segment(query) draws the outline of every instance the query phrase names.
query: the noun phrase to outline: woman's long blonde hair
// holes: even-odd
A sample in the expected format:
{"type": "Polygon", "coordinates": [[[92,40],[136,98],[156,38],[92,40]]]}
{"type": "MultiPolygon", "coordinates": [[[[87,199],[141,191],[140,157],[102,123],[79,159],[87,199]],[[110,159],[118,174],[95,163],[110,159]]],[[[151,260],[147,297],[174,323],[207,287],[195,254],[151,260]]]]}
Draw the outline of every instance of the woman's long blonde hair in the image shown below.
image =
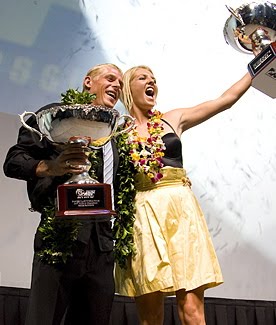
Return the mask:
{"type": "Polygon", "coordinates": [[[133,104],[133,99],[130,86],[131,81],[133,80],[134,74],[137,70],[142,68],[143,69],[147,70],[151,73],[153,74],[152,70],[147,66],[143,65],[139,65],[131,68],[126,71],[123,76],[123,88],[120,99],[124,105],[128,112],[130,112],[131,109],[133,104]]]}

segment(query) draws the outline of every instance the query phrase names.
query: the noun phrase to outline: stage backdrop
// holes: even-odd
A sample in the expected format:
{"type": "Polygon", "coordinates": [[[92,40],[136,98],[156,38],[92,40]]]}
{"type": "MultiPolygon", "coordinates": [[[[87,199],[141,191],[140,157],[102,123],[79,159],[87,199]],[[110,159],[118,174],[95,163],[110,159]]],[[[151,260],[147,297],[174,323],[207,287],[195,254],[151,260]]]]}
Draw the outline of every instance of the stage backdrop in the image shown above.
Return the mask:
{"type": "MultiPolygon", "coordinates": [[[[51,101],[59,101],[61,93],[67,89],[81,87],[82,77],[93,64],[108,62],[115,63],[124,70],[134,65],[143,64],[149,65],[155,73],[159,87],[158,108],[163,111],[173,108],[190,106],[218,96],[229,86],[244,75],[253,56],[239,53],[225,43],[223,32],[224,23],[230,15],[224,4],[219,0],[189,2],[181,0],[164,1],[160,0],[79,0],[7,1],[1,0],[0,23],[0,75],[1,105],[0,122],[1,154],[0,161],[2,166],[8,148],[16,141],[19,124],[18,114],[24,111],[34,111],[51,101]]],[[[276,102],[252,87],[232,109],[195,128],[188,131],[182,136],[185,167],[193,184],[193,189],[204,211],[226,282],[218,288],[207,291],[206,296],[231,298],[276,300],[275,280],[276,268],[276,199],[276,102]]],[[[32,245],[35,230],[39,220],[39,215],[28,211],[29,205],[24,182],[6,178],[1,171],[0,263],[0,286],[8,286],[29,288],[32,256],[32,245]]],[[[228,5],[235,8],[243,2],[229,0],[228,5]]],[[[122,112],[122,104],[116,107],[122,112]]]]}

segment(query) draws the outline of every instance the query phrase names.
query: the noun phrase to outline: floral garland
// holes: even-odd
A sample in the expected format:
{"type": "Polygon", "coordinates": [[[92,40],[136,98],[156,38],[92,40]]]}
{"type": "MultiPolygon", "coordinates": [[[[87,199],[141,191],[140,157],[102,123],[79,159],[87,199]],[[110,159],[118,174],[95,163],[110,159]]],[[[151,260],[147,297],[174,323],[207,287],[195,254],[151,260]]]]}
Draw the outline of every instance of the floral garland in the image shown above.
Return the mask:
{"type": "Polygon", "coordinates": [[[149,121],[147,123],[148,132],[150,136],[148,137],[139,137],[136,129],[133,129],[129,137],[128,142],[130,146],[130,153],[133,165],[137,171],[146,174],[150,178],[153,183],[155,183],[160,180],[163,176],[160,170],[163,166],[162,160],[161,159],[164,155],[165,145],[161,137],[164,129],[162,123],[162,113],[156,110],[154,111],[149,111],[148,113],[150,117],[149,121]]]}
{"type": "Polygon", "coordinates": [[[46,217],[42,222],[38,229],[42,236],[42,240],[43,244],[42,249],[36,252],[36,255],[40,258],[42,262],[47,264],[59,266],[66,263],[67,261],[72,255],[74,244],[77,238],[78,232],[81,225],[79,221],[73,219],[71,220],[64,220],[60,218],[55,218],[56,208],[55,204],[50,202],[48,206],[43,209],[44,213],[46,217]]]}
{"type": "Polygon", "coordinates": [[[115,196],[115,208],[117,214],[113,226],[113,234],[115,242],[114,252],[115,260],[121,268],[125,268],[129,256],[136,253],[133,240],[133,235],[134,213],[135,209],[134,204],[134,199],[136,192],[134,184],[134,177],[133,179],[134,169],[131,163],[130,148],[128,141],[129,133],[121,133],[116,139],[119,156],[119,165],[116,177],[115,196]]]}
{"type": "Polygon", "coordinates": [[[161,179],[163,176],[160,170],[163,166],[161,159],[164,154],[165,146],[161,137],[163,130],[161,118],[162,114],[158,111],[149,111],[150,118],[147,124],[148,130],[150,137],[146,138],[139,137],[136,128],[126,134],[124,133],[117,137],[117,145],[119,153],[119,160],[120,162],[118,174],[118,191],[115,195],[115,201],[117,214],[113,228],[114,237],[116,242],[114,251],[116,260],[121,268],[125,268],[129,256],[136,253],[135,246],[133,240],[133,227],[135,219],[134,214],[135,210],[134,199],[136,193],[133,176],[135,171],[146,174],[151,180],[154,183],[161,179]]]}

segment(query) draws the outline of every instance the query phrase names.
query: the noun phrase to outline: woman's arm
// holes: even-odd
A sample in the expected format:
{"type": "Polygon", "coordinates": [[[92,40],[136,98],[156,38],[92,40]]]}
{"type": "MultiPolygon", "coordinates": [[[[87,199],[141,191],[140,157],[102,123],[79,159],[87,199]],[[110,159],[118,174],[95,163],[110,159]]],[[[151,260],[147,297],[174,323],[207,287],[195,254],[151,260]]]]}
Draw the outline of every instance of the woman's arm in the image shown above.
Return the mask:
{"type": "Polygon", "coordinates": [[[252,77],[248,71],[239,81],[234,84],[228,89],[219,97],[213,100],[207,101],[193,107],[176,109],[168,112],[164,114],[164,118],[171,122],[177,131],[180,136],[184,131],[201,123],[205,121],[219,113],[233,106],[242,96],[250,87],[252,82],[252,77]]]}

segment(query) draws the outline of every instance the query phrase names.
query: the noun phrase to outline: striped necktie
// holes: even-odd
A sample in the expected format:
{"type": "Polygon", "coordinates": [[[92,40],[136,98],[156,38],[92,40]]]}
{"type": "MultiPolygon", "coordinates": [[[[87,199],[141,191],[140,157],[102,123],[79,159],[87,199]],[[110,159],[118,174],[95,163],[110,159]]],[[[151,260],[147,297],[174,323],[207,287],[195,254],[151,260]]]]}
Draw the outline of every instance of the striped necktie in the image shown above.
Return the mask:
{"type": "Polygon", "coordinates": [[[113,181],[113,154],[112,145],[110,141],[103,147],[103,159],[104,163],[103,172],[103,182],[111,185],[111,188],[112,204],[114,210],[114,200],[113,181]]]}

